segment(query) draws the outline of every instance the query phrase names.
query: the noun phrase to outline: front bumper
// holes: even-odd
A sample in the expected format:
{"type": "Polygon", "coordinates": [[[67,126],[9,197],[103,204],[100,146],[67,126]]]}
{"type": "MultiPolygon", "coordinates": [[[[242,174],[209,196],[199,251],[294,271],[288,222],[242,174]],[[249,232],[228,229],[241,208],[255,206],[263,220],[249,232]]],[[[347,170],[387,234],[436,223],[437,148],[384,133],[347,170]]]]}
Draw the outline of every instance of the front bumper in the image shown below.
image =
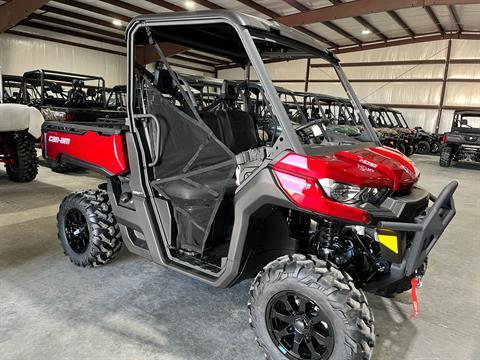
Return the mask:
{"type": "Polygon", "coordinates": [[[406,223],[402,222],[380,221],[377,228],[387,229],[399,233],[413,233],[414,235],[409,245],[405,250],[403,258],[400,263],[391,263],[390,274],[383,278],[369,283],[366,289],[385,287],[408,278],[412,277],[417,269],[420,268],[446,228],[456,214],[453,197],[453,195],[458,186],[458,182],[452,181],[442,190],[438,197],[436,197],[430,194],[430,199],[433,203],[432,207],[427,208],[411,222],[406,223]]]}

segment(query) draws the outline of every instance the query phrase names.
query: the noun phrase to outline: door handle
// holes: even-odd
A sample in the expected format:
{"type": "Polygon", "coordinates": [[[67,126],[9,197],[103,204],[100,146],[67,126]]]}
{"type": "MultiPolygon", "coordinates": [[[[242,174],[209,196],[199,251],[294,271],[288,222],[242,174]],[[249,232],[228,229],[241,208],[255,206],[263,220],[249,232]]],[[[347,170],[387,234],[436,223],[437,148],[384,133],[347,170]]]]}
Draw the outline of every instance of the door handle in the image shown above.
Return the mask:
{"type": "MultiPolygon", "coordinates": [[[[136,119],[142,120],[143,124],[144,124],[144,128],[148,128],[145,122],[145,119],[151,119],[155,124],[157,131],[156,135],[154,139],[154,150],[152,151],[149,143],[149,149],[151,153],[152,161],[147,165],[150,167],[157,166],[160,159],[160,123],[157,117],[152,114],[135,114],[134,117],[136,119]]],[[[147,142],[149,138],[148,134],[146,134],[147,142]]]]}

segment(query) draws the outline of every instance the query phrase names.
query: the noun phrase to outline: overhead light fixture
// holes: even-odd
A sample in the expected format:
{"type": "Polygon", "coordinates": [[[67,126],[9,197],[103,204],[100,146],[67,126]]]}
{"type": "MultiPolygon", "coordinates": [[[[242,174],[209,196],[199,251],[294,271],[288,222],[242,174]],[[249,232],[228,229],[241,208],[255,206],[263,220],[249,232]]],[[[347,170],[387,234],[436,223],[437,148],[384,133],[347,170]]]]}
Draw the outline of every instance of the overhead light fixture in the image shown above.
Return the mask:
{"type": "Polygon", "coordinates": [[[190,0],[186,0],[188,1],[185,1],[185,7],[190,10],[194,9],[195,7],[195,2],[190,0]]]}
{"type": "Polygon", "coordinates": [[[121,21],[117,19],[113,19],[112,22],[113,25],[118,26],[122,26],[122,22],[121,21]]]}
{"type": "Polygon", "coordinates": [[[366,28],[362,30],[362,35],[368,35],[372,32],[368,29],[366,28]]]}

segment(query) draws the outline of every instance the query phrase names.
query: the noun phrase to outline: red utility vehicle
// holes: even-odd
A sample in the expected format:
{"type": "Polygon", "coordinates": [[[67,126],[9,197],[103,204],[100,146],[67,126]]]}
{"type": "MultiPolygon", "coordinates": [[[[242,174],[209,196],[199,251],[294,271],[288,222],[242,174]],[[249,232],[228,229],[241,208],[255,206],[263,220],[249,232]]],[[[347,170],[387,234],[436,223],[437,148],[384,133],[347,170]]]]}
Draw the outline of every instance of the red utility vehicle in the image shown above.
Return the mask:
{"type": "Polygon", "coordinates": [[[127,121],[125,125],[46,123],[43,129],[43,153],[48,159],[89,168],[105,175],[107,181],[99,189],[73,193],[65,198],[58,213],[58,235],[66,255],[78,266],[94,266],[107,263],[114,257],[123,242],[130,251],[184,274],[217,287],[232,286],[245,278],[254,277],[249,294],[250,322],[255,331],[258,343],[270,359],[370,359],[375,340],[373,317],[363,290],[392,294],[414,288],[425,272],[426,258],[455,214],[452,196],[457,186],[455,181],[448,185],[437,198],[416,186],[419,174],[412,162],[398,151],[381,146],[335,56],[305,34],[272,22],[226,11],[148,14],[134,19],[127,29],[128,58],[127,121]],[[263,59],[318,58],[330,64],[339,77],[365,130],[361,138],[353,138],[327,130],[319,119],[294,127],[269,77],[263,59]],[[218,97],[199,107],[194,90],[183,77],[173,71],[166,57],[172,43],[236,63],[245,70],[245,85],[224,80],[218,97]],[[144,46],[155,49],[160,60],[151,73],[137,62],[144,46]],[[263,90],[263,99],[248,96],[250,69],[255,71],[263,90]],[[262,101],[265,112],[255,114],[252,101],[262,101]]]}

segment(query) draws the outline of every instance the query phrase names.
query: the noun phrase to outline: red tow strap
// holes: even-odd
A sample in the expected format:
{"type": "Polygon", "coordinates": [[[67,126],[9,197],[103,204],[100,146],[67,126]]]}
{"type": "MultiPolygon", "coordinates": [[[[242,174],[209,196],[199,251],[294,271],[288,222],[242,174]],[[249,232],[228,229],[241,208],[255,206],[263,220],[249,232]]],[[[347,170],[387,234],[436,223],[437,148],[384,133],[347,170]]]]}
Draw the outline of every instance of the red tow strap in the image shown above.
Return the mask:
{"type": "Polygon", "coordinates": [[[417,288],[419,284],[419,281],[416,276],[411,279],[411,293],[412,303],[413,313],[411,317],[410,316],[410,320],[412,320],[418,315],[419,311],[419,307],[417,293],[417,288]]]}

